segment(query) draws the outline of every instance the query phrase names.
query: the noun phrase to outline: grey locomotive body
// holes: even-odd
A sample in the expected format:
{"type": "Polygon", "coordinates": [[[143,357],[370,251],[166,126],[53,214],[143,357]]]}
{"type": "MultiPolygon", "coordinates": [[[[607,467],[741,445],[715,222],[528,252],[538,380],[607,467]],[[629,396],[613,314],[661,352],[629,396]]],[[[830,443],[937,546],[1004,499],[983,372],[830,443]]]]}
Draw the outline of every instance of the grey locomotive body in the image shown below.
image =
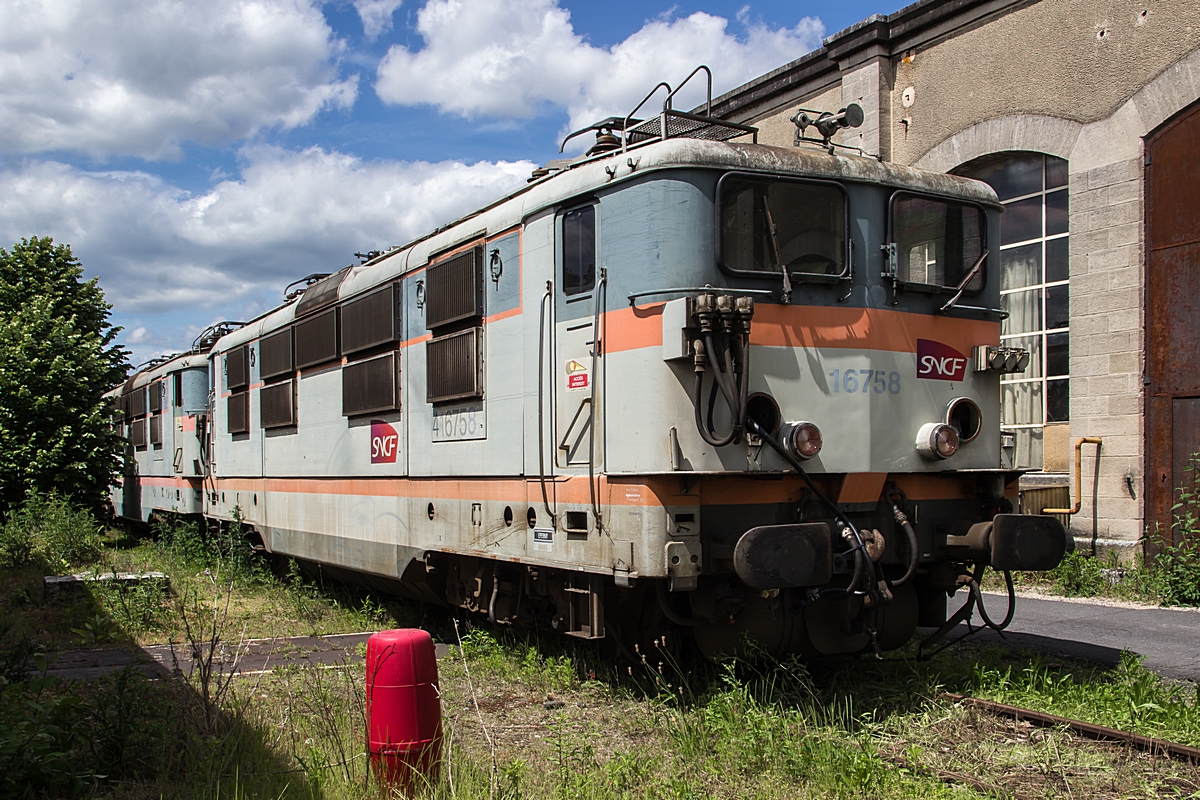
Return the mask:
{"type": "MultiPolygon", "coordinates": [[[[770,653],[832,654],[899,647],[918,625],[945,622],[947,594],[977,578],[980,568],[1047,569],[1061,559],[1067,539],[1055,519],[1010,514],[1017,475],[1000,426],[1000,372],[1024,368],[1025,354],[999,348],[998,202],[985,184],[820,150],[682,138],[660,139],[591,154],[438,231],[311,284],[298,298],[222,336],[210,348],[134,377],[125,395],[207,360],[210,396],[194,430],[198,476],[172,474],[189,487],[204,481],[193,505],[163,505],[153,493],[132,504],[126,487],[118,512],[143,519],[155,509],[245,521],[272,553],[386,579],[415,597],[475,611],[501,623],[545,624],[570,635],[634,642],[687,631],[710,657],[736,651],[749,636],[770,653]]],[[[155,463],[135,440],[140,481],[146,486],[155,463]]]]}

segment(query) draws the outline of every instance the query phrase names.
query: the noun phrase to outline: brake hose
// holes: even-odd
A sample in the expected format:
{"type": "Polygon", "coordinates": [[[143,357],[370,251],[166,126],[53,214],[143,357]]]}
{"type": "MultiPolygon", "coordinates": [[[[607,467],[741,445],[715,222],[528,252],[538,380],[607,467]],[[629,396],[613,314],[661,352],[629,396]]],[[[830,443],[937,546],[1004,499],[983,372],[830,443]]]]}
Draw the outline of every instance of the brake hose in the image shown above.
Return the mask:
{"type": "Polygon", "coordinates": [[[901,578],[893,583],[894,587],[903,585],[911,579],[916,571],[919,559],[919,546],[916,534],[906,515],[894,502],[892,508],[895,521],[900,525],[907,537],[910,549],[910,556],[907,571],[901,578]]]}
{"type": "MultiPolygon", "coordinates": [[[[970,588],[984,623],[990,628],[999,632],[1004,630],[1011,622],[1015,613],[1015,589],[1010,570],[1003,570],[1008,596],[1008,608],[1004,620],[998,625],[991,620],[985,609],[980,585],[977,577],[971,577],[970,588]]],[[[983,569],[979,569],[980,574],[983,569]]]]}
{"type": "MultiPolygon", "coordinates": [[[[861,556],[868,575],[868,590],[864,593],[875,594],[876,580],[873,561],[866,554],[866,544],[859,530],[843,511],[823,493],[803,468],[800,462],[781,444],[763,429],[755,419],[748,417],[746,423],[749,430],[759,436],[773,448],[781,457],[793,467],[820,502],[833,512],[835,517],[851,534],[856,543],[851,548],[861,556]]],[[[851,594],[857,590],[853,583],[845,590],[851,594]]]]}
{"type": "Polygon", "coordinates": [[[704,440],[713,447],[721,447],[738,441],[745,426],[746,398],[748,394],[748,349],[742,346],[739,333],[725,331],[726,341],[722,353],[717,352],[712,332],[706,332],[703,339],[696,342],[696,359],[694,401],[697,428],[704,440]],[[713,415],[718,388],[724,398],[731,414],[731,425],[729,433],[719,437],[715,430],[713,415]],[[704,410],[703,375],[707,371],[706,362],[712,366],[713,380],[707,403],[707,415],[704,410]],[[738,336],[736,356],[729,340],[738,336]]]}

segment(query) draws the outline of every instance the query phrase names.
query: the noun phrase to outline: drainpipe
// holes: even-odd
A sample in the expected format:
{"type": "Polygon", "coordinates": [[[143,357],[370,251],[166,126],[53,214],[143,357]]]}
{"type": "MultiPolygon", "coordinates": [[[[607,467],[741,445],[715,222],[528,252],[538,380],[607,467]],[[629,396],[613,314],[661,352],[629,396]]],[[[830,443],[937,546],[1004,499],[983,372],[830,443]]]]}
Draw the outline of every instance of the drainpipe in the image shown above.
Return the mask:
{"type": "Polygon", "coordinates": [[[1075,502],[1073,508],[1046,508],[1042,509],[1042,514],[1058,514],[1073,515],[1078,513],[1081,508],[1081,453],[1083,444],[1095,444],[1097,448],[1097,458],[1099,458],[1102,441],[1102,437],[1081,437],[1077,442],[1075,448],[1075,502]]]}

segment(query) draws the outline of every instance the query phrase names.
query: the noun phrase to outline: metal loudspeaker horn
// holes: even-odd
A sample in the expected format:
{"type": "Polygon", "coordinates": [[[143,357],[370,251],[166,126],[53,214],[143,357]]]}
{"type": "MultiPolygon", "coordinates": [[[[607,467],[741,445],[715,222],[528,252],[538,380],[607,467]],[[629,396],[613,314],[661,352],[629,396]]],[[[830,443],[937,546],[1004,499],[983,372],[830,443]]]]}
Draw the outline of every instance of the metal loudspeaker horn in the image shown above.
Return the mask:
{"type": "Polygon", "coordinates": [[[856,103],[852,103],[835,113],[814,111],[806,109],[798,109],[797,113],[789,119],[797,126],[796,137],[797,145],[804,137],[804,133],[808,127],[814,127],[820,135],[824,145],[828,145],[832,136],[842,129],[860,127],[865,119],[865,115],[861,106],[856,103]]]}

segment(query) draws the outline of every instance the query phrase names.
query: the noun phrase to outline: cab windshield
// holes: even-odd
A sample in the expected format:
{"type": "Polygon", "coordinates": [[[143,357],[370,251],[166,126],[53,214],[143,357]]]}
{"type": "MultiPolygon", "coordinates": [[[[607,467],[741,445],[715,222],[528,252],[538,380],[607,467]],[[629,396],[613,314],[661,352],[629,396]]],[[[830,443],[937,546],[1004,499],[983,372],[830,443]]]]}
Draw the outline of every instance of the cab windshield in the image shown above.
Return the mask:
{"type": "Polygon", "coordinates": [[[718,183],[719,223],[718,252],[722,269],[734,273],[781,273],[785,264],[789,274],[843,277],[848,274],[847,243],[847,201],[845,191],[837,183],[808,181],[728,173],[718,183]]]}
{"type": "MultiPolygon", "coordinates": [[[[957,288],[976,264],[984,250],[984,212],[977,206],[922,196],[900,193],[893,198],[891,213],[892,241],[895,245],[897,278],[903,283],[940,287],[957,288]]],[[[980,268],[964,287],[965,292],[974,292],[984,288],[985,272],[980,268]]]]}

